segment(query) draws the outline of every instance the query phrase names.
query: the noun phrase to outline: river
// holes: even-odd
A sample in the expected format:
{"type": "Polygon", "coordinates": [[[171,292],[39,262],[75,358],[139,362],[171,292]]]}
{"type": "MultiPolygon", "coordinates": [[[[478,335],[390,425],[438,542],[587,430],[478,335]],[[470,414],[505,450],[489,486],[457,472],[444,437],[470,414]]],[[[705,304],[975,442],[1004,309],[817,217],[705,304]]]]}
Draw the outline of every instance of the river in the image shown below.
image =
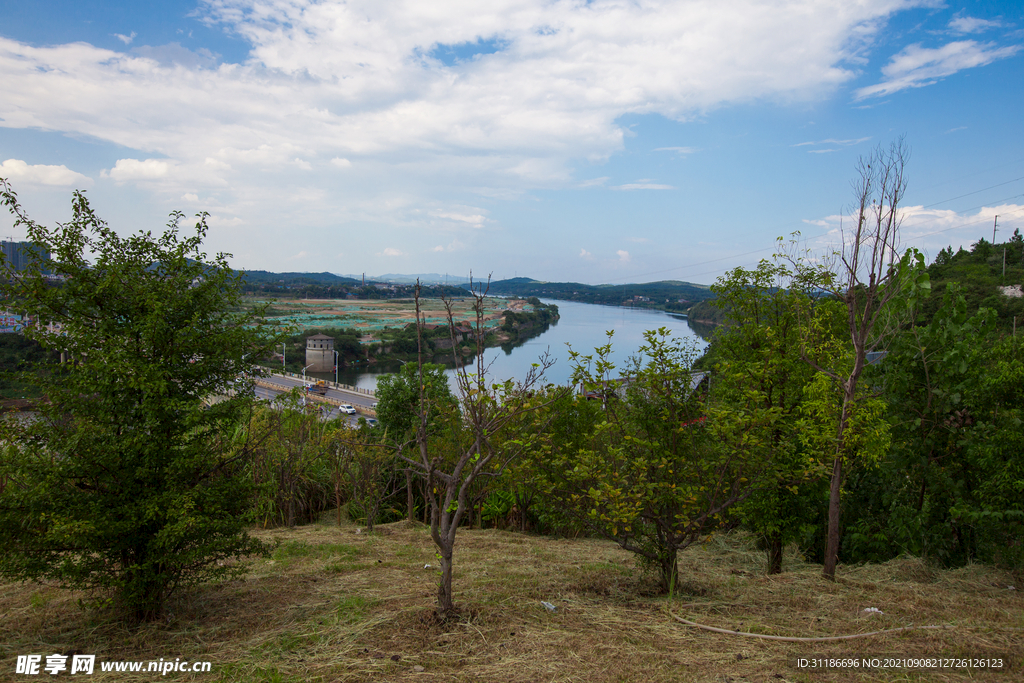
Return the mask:
{"type": "MultiPolygon", "coordinates": [[[[657,310],[589,304],[566,301],[543,300],[558,305],[561,318],[542,333],[517,346],[505,349],[499,347],[486,349],[484,359],[489,366],[488,377],[494,381],[512,378],[521,380],[540,356],[547,351],[556,362],[546,373],[546,382],[562,385],[568,384],[572,373],[567,345],[584,354],[592,354],[595,347],[606,344],[605,331],[614,330],[612,361],[620,368],[629,356],[635,354],[644,342],[643,335],[645,331],[667,326],[676,337],[694,340],[700,350],[706,349],[707,343],[693,331],[685,317],[657,310]]],[[[377,378],[382,374],[398,371],[396,366],[340,372],[338,378],[340,382],[364,388],[375,389],[377,378]]]]}

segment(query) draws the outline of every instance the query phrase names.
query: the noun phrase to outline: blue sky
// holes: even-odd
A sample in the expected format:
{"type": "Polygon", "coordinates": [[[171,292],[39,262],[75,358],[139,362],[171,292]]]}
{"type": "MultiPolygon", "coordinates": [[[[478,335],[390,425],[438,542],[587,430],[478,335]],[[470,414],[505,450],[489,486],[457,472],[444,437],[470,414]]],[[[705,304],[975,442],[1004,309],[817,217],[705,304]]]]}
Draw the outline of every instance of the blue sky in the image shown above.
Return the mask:
{"type": "MultiPolygon", "coordinates": [[[[208,250],[230,252],[237,268],[348,273],[430,272],[611,283],[674,279],[708,284],[732,266],[750,266],[773,252],[776,237],[800,230],[812,249],[837,244],[839,218],[852,202],[851,182],[858,158],[902,135],[911,149],[902,240],[929,255],[990,236],[996,214],[1002,240],[1024,221],[1024,7],[1010,2],[752,0],[415,2],[267,0],[178,0],[163,2],[4,0],[0,4],[0,177],[8,177],[32,218],[49,223],[68,219],[71,190],[85,189],[98,213],[122,234],[160,227],[171,210],[211,213],[208,250]]],[[[1,216],[2,236],[23,237],[1,216]]]]}

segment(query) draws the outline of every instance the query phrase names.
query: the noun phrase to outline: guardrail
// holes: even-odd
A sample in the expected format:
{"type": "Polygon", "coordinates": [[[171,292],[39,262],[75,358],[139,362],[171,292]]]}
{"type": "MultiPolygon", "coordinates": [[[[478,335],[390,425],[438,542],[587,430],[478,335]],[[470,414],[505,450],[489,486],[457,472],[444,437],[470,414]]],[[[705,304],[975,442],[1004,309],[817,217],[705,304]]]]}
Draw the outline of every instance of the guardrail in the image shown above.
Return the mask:
{"type": "MultiPolygon", "coordinates": [[[[344,400],[335,398],[314,393],[307,392],[303,394],[307,400],[324,403],[335,406],[339,406],[348,403],[344,400]]],[[[366,415],[372,417],[377,417],[374,408],[357,405],[351,406],[360,414],[366,415]]],[[[281,386],[258,378],[253,381],[258,386],[275,390],[282,390],[281,386]]],[[[281,373],[272,373],[272,375],[283,376],[281,373]]],[[[294,377],[293,373],[288,373],[288,376],[294,377]]],[[[373,396],[376,394],[367,394],[373,396]]],[[[328,383],[333,385],[336,383],[328,383]]],[[[344,387],[348,385],[341,385],[344,387]]]]}
{"type": "MultiPolygon", "coordinates": [[[[338,390],[343,390],[363,394],[368,396],[375,397],[375,390],[357,387],[341,383],[332,382],[328,380],[324,382],[331,388],[338,390]]],[[[303,380],[302,375],[296,373],[286,372],[272,372],[271,375],[283,377],[288,377],[303,380]]],[[[303,381],[310,381],[308,378],[303,381]]],[[[321,380],[313,380],[316,381],[323,381],[321,380]]]]}

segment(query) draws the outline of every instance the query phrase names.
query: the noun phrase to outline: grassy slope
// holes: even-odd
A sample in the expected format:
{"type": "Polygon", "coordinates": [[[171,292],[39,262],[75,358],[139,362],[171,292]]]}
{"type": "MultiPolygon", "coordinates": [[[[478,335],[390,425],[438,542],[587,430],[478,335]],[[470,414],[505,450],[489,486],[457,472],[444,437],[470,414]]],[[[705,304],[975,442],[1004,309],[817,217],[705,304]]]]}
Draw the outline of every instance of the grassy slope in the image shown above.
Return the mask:
{"type": "MultiPolygon", "coordinates": [[[[984,566],[936,573],[914,559],[899,559],[883,565],[840,568],[838,583],[823,581],[819,566],[806,564],[790,551],[783,575],[766,578],[762,556],[740,536],[719,537],[682,555],[680,585],[687,594],[674,603],[678,614],[709,625],[762,633],[807,636],[857,633],[912,624],[952,624],[953,630],[914,631],[834,644],[777,642],[705,632],[676,623],[666,614],[667,598],[652,595],[647,580],[636,576],[631,556],[605,541],[552,539],[492,530],[461,531],[456,552],[455,598],[463,610],[463,620],[438,624],[432,613],[436,578],[432,545],[424,526],[386,525],[373,535],[357,534],[354,526],[323,525],[257,532],[261,537],[282,543],[271,560],[255,562],[245,579],[204,587],[172,602],[166,620],[134,631],[77,606],[79,596],[37,584],[0,584],[0,680],[28,680],[13,675],[15,654],[77,651],[98,654],[98,660],[181,658],[213,661],[212,674],[169,674],[167,680],[230,681],[586,681],[739,681],[1014,680],[1019,676],[1024,640],[1024,594],[1006,589],[1013,577],[984,566]],[[991,652],[1015,657],[1015,673],[949,671],[918,674],[843,671],[812,673],[795,669],[793,658],[847,655],[981,655],[991,652]],[[867,606],[884,610],[882,617],[863,614],[867,606]],[[552,614],[540,606],[543,599],[558,606],[552,614]]],[[[154,681],[156,674],[99,673],[99,665],[91,681],[154,681]]]]}

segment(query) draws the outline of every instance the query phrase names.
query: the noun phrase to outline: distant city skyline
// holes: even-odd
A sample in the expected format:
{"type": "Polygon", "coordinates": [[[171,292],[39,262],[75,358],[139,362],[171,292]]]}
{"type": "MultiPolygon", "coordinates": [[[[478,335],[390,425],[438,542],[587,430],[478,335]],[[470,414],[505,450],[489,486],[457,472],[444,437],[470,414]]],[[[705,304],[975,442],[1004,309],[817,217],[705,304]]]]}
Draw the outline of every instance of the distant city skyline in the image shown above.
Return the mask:
{"type": "MultiPolygon", "coordinates": [[[[903,238],[933,259],[940,249],[990,238],[998,214],[998,242],[1024,226],[1024,7],[1015,2],[937,2],[933,0],[801,0],[581,1],[541,0],[436,3],[311,0],[163,0],[158,2],[39,0],[31,3],[4,2],[0,34],[0,176],[10,179],[30,217],[49,225],[69,219],[71,190],[84,189],[98,214],[121,234],[161,228],[171,210],[210,213],[206,250],[230,252],[235,269],[338,273],[451,273],[602,284],[675,280],[707,284],[732,267],[753,265],[774,252],[776,238],[800,230],[812,249],[835,243],[858,157],[903,135],[911,149],[903,238]]],[[[0,229],[5,239],[25,240],[4,211],[0,229]]]]}

